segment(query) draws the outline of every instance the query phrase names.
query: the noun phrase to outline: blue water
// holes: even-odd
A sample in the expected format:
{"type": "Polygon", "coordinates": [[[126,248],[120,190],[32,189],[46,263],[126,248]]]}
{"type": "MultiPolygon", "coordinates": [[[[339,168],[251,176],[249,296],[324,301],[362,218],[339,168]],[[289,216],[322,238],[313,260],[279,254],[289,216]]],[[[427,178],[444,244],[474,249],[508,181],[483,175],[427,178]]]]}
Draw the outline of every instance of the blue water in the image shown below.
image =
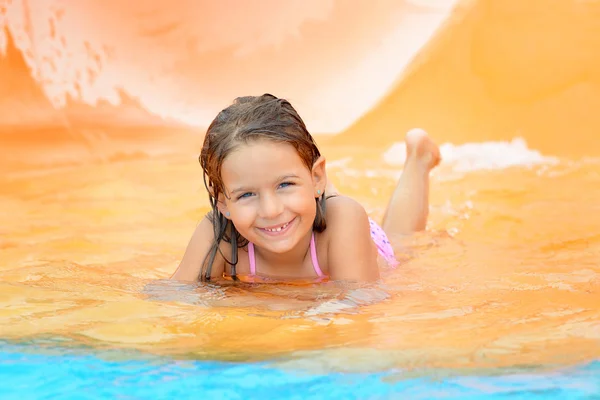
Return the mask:
{"type": "Polygon", "coordinates": [[[270,363],[243,363],[179,360],[155,357],[139,357],[126,361],[111,361],[110,357],[89,353],[43,349],[32,346],[18,346],[0,342],[0,399],[171,399],[432,399],[600,399],[600,361],[576,367],[542,372],[525,372],[491,376],[470,375],[439,377],[432,371],[429,377],[409,377],[401,371],[370,373],[308,373],[304,371],[283,370],[270,363]]]}

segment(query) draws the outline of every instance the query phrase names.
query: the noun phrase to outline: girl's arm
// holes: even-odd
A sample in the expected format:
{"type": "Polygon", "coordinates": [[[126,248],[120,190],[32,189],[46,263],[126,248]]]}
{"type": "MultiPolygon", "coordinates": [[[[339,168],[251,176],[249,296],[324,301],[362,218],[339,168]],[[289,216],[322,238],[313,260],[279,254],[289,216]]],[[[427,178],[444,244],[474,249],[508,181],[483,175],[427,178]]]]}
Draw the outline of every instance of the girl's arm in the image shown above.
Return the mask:
{"type": "Polygon", "coordinates": [[[339,196],[328,200],[327,217],[327,228],[329,232],[328,257],[328,266],[331,279],[363,282],[368,281],[374,281],[379,279],[379,269],[377,261],[377,249],[371,238],[368,216],[363,206],[349,197],[339,196]]]}
{"type": "MultiPolygon", "coordinates": [[[[211,248],[214,240],[214,233],[212,223],[207,216],[197,226],[190,240],[179,266],[170,279],[181,281],[198,281],[204,260],[211,248]]],[[[217,252],[212,268],[211,274],[211,278],[218,278],[222,277],[225,263],[223,258],[219,252],[217,252]]]]}

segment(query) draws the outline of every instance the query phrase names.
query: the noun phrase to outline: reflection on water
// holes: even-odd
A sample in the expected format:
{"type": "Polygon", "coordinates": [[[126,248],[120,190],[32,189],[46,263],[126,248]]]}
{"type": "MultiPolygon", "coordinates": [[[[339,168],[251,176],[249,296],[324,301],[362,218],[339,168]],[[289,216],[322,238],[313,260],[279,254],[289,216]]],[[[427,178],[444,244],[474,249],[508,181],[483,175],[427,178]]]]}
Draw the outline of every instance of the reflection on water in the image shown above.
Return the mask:
{"type": "Polygon", "coordinates": [[[332,282],[304,286],[280,284],[255,284],[227,282],[216,284],[208,284],[200,283],[194,284],[164,280],[159,280],[146,285],[143,292],[147,295],[149,300],[181,302],[209,308],[214,307],[248,307],[252,306],[271,311],[287,311],[286,315],[280,318],[295,318],[323,316],[344,313],[358,314],[362,307],[377,303],[389,299],[390,295],[381,284],[357,285],[340,282],[332,282]]]}
{"type": "MultiPolygon", "coordinates": [[[[31,157],[0,175],[0,338],[7,340],[61,340],[74,346],[87,345],[100,349],[126,349],[184,357],[247,360],[280,357],[284,359],[325,360],[326,368],[352,370],[387,367],[438,367],[461,368],[572,363],[600,356],[599,292],[600,274],[600,236],[598,232],[600,209],[599,161],[592,159],[576,161],[562,159],[552,163],[498,170],[459,171],[443,164],[432,178],[432,207],[428,232],[396,243],[403,263],[397,270],[385,270],[381,285],[354,288],[331,284],[300,287],[289,285],[194,285],[166,281],[177,265],[191,233],[207,207],[198,164],[189,150],[112,161],[82,162],[56,167],[35,167],[43,158],[31,157]]],[[[358,198],[375,219],[380,218],[399,171],[382,160],[386,149],[367,150],[324,145],[324,152],[332,162],[329,174],[342,191],[358,198]]]]}

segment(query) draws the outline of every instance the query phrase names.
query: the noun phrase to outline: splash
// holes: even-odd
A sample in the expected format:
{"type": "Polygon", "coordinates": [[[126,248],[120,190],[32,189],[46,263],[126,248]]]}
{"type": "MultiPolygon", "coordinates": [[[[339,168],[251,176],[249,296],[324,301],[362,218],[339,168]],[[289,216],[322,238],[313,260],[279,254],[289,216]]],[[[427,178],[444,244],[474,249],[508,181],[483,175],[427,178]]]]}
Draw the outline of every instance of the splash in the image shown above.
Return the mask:
{"type": "MultiPolygon", "coordinates": [[[[503,169],[511,167],[529,167],[544,164],[556,164],[559,158],[543,155],[538,151],[529,148],[524,138],[519,137],[509,141],[495,141],[475,143],[468,143],[460,145],[446,143],[440,146],[443,162],[454,170],[460,172],[503,169]]],[[[402,166],[406,158],[406,147],[404,143],[394,143],[383,155],[384,162],[392,166],[402,166]]]]}

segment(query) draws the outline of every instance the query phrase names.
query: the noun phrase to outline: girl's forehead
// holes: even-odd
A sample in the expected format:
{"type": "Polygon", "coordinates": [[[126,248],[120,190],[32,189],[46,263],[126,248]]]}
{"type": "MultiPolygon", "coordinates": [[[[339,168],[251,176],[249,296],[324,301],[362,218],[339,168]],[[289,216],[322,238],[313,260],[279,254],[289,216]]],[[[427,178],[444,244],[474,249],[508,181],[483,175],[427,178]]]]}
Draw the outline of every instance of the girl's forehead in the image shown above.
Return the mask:
{"type": "Polygon", "coordinates": [[[296,149],[291,144],[264,140],[260,140],[246,144],[242,144],[237,147],[224,159],[221,170],[223,181],[231,180],[231,179],[268,177],[274,175],[282,175],[282,173],[296,174],[297,175],[308,172],[307,168],[300,157],[296,149]]]}

